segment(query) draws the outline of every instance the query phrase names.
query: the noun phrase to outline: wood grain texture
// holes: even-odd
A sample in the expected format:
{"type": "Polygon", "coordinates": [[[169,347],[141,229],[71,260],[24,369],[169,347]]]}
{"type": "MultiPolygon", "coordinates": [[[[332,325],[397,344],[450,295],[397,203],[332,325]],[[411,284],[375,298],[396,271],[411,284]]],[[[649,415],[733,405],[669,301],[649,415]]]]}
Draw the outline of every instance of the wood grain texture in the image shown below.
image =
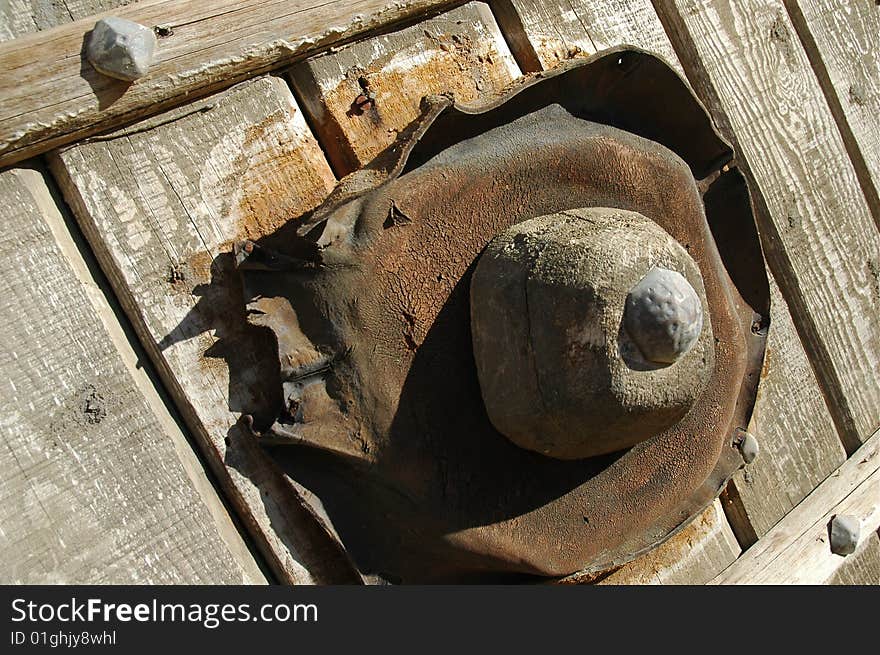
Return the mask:
{"type": "Polygon", "coordinates": [[[178,453],[178,445],[131,376],[106,325],[113,317],[94,284],[87,281],[62,217],[39,171],[19,169],[0,173],[0,211],[5,227],[0,243],[0,363],[3,400],[0,411],[0,466],[4,472],[0,493],[0,577],[4,583],[155,584],[184,583],[253,583],[262,579],[253,562],[243,564],[233,556],[178,453]]]}
{"type": "Polygon", "coordinates": [[[835,123],[788,17],[780,3],[768,0],[746,0],[733,4],[716,0],[655,1],[655,5],[679,50],[696,54],[686,60],[692,84],[707,105],[725,115],[732,128],[746,172],[763,194],[758,219],[765,251],[811,361],[844,445],[850,453],[880,425],[880,380],[876,374],[880,358],[880,237],[835,123]]]}
{"type": "Polygon", "coordinates": [[[572,58],[586,57],[606,49],[622,45],[632,45],[649,51],[661,57],[682,75],[684,71],[650,0],[495,0],[492,4],[502,29],[514,48],[530,48],[542,69],[546,70],[572,58]]]}
{"type": "Polygon", "coordinates": [[[718,575],[712,582],[718,584],[824,584],[833,579],[836,573],[847,559],[829,551],[828,525],[834,515],[847,514],[857,516],[861,523],[860,547],[880,529],[880,433],[878,431],[838,469],[733,564],[718,575]]]}
{"type": "Polygon", "coordinates": [[[471,103],[492,98],[521,74],[486,4],[477,2],[469,4],[403,30],[350,45],[340,50],[313,58],[292,67],[289,73],[290,79],[326,148],[335,171],[342,176],[362,166],[395,140],[398,132],[418,116],[421,98],[428,94],[451,93],[458,102],[471,103]],[[371,94],[375,99],[369,108],[360,111],[354,104],[358,96],[371,94]]]}
{"type": "Polygon", "coordinates": [[[877,36],[880,32],[880,8],[868,0],[784,0],[785,4],[825,93],[855,167],[856,172],[876,222],[880,225],[880,116],[880,43],[877,36]]]}
{"type": "Polygon", "coordinates": [[[768,273],[771,291],[771,320],[761,381],[755,406],[748,429],[757,439],[761,450],[757,459],[735,474],[725,499],[740,505],[732,511],[726,507],[740,542],[749,545],[763,535],[831,473],[846,460],[846,456],[803,348],[792,323],[787,306],[772,276],[768,273]]]}
{"type": "Polygon", "coordinates": [[[427,12],[456,3],[452,0],[329,0],[318,4],[310,0],[144,0],[106,12],[150,26],[169,26],[174,34],[160,39],[153,65],[146,76],[130,84],[98,74],[81,56],[86,37],[97,16],[0,43],[0,167],[63,144],[155,114],[275,68],[280,67],[402,21],[422,16],[427,12]]]}
{"type": "Polygon", "coordinates": [[[873,533],[867,538],[852,555],[848,556],[833,573],[826,584],[835,585],[880,585],[880,535],[873,533]]]}
{"type": "Polygon", "coordinates": [[[741,549],[727,521],[720,502],[716,500],[679,533],[655,549],[619,569],[599,582],[599,584],[624,584],[699,585],[704,584],[729,565],[739,556],[741,549]]]}
{"type": "Polygon", "coordinates": [[[0,6],[0,41],[12,39],[22,35],[39,31],[88,17],[95,14],[133,3],[135,0],[5,0],[0,6]]]}
{"type": "Polygon", "coordinates": [[[266,334],[246,322],[238,277],[232,265],[231,244],[235,239],[258,238],[321,202],[336,181],[283,79],[264,76],[216,96],[126,129],[52,154],[50,165],[136,329],[205,452],[277,574],[290,583],[340,581],[333,553],[309,511],[288,480],[279,474],[235,422],[241,413],[277,410],[273,372],[262,367],[278,358],[266,334]]]}

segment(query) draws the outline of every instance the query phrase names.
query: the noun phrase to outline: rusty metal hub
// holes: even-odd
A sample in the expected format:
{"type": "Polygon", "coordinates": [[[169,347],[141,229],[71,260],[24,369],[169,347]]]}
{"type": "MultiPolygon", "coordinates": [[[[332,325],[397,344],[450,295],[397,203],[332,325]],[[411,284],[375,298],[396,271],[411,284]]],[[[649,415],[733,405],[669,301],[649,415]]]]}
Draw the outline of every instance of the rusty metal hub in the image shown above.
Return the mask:
{"type": "Polygon", "coordinates": [[[515,225],[494,238],[479,259],[471,281],[471,324],[475,358],[484,403],[493,426],[519,446],[559,459],[580,459],[618,451],[662,432],[680,420],[705,389],[714,366],[714,345],[710,320],[703,321],[702,307],[707,304],[700,270],[684,248],[653,221],[636,212],[594,206],[531,219],[515,225]]]}
{"type": "Polygon", "coordinates": [[[513,574],[556,576],[608,569],[665,540],[714,499],[743,460],[733,441],[751,415],[766,335],[769,296],[745,183],[729,162],[733,155],[683,81],[661,61],[642,51],[620,50],[530,81],[491,107],[457,107],[446,98],[426,99],[423,116],[367,168],[346,178],[319,209],[259,241],[235,247],[252,323],[270,328],[278,343],[276,411],[254,417],[255,434],[292,476],[317,494],[361,569],[401,581],[482,580],[513,574]],[[509,246],[507,262],[497,258],[509,246]]]}

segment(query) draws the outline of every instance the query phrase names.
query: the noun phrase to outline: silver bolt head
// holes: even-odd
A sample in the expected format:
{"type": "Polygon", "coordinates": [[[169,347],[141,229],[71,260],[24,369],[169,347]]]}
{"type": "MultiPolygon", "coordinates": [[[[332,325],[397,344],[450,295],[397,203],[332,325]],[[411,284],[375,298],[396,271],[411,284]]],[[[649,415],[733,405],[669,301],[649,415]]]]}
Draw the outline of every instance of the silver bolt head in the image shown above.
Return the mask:
{"type": "Polygon", "coordinates": [[[759,453],[759,445],[757,439],[751,434],[746,432],[738,444],[741,455],[745,464],[750,464],[755,460],[759,453]]]}
{"type": "Polygon", "coordinates": [[[152,29],[132,21],[116,17],[107,17],[98,21],[91,33],[86,54],[88,60],[96,70],[105,75],[121,80],[132,81],[145,76],[152,62],[158,40],[152,29]]]}
{"type": "Polygon", "coordinates": [[[659,267],[654,267],[629,291],[624,318],[627,332],[647,360],[660,364],[671,364],[679,360],[698,340],[703,324],[703,313],[699,297],[687,279],[678,272],[659,267]]]}
{"type": "Polygon", "coordinates": [[[861,527],[859,518],[851,515],[837,515],[832,520],[830,524],[830,545],[832,553],[843,556],[850,555],[855,551],[859,541],[861,527]]]}

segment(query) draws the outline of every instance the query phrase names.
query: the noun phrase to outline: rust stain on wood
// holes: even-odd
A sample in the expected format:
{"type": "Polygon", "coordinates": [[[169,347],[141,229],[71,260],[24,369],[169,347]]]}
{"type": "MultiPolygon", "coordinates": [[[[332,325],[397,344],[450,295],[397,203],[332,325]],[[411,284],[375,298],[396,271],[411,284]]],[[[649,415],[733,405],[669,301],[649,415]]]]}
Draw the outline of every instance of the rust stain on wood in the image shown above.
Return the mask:
{"type": "Polygon", "coordinates": [[[291,69],[290,75],[305,110],[310,113],[338,175],[346,174],[362,166],[395,140],[397,133],[419,115],[420,101],[425,95],[443,93],[453,95],[458,102],[467,103],[491,98],[503,92],[520,73],[486,5],[471,3],[439,17],[392,34],[362,42],[299,64],[291,69]]]}
{"type": "MultiPolygon", "coordinates": [[[[277,112],[247,129],[243,147],[231,175],[240,176],[242,192],[238,208],[238,219],[236,239],[257,239],[276,230],[288,221],[314,208],[324,199],[336,181],[329,169],[315,167],[312,163],[324,157],[315,142],[287,129],[290,117],[277,112]],[[266,144],[272,144],[267,155],[265,150],[266,144]]],[[[221,245],[223,250],[231,250],[231,241],[221,245]]]]}

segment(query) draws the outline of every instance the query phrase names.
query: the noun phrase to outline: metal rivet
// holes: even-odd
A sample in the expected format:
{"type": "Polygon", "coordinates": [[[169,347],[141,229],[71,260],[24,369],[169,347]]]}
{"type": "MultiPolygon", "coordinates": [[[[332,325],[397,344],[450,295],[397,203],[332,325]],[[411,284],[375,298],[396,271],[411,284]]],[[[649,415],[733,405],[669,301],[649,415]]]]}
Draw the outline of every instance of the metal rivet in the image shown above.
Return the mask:
{"type": "Polygon", "coordinates": [[[96,70],[105,75],[118,79],[132,81],[145,76],[151,64],[158,39],[153,29],[129,20],[116,17],[107,17],[98,21],[91,33],[86,54],[88,60],[96,70]]]}
{"type": "Polygon", "coordinates": [[[756,458],[760,451],[757,439],[751,434],[742,430],[739,437],[736,440],[736,445],[740,452],[744,462],[748,464],[752,463],[756,458]]]}
{"type": "Polygon", "coordinates": [[[851,515],[837,515],[831,520],[829,529],[830,545],[832,553],[843,556],[846,556],[853,553],[858,545],[861,527],[859,518],[851,515]]]}
{"type": "Polygon", "coordinates": [[[689,282],[678,272],[655,266],[631,289],[626,301],[625,322],[626,330],[646,359],[656,363],[671,364],[679,360],[698,340],[703,324],[703,315],[699,297],[689,282]]]}

